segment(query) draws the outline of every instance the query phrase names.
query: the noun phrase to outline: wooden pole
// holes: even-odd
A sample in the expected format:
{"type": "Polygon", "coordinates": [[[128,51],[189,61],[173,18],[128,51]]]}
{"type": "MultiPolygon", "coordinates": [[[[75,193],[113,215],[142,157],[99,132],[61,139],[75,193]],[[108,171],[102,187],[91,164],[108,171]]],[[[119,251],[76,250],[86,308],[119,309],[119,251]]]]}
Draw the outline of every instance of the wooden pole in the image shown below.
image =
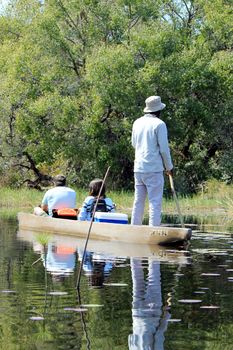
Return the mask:
{"type": "Polygon", "coordinates": [[[181,227],[184,227],[183,217],[182,216],[180,208],[177,197],[175,189],[174,184],[173,178],[171,174],[169,174],[169,180],[172,193],[173,193],[173,197],[175,201],[179,217],[181,223],[181,227]]]}
{"type": "Polygon", "coordinates": [[[77,289],[79,289],[80,282],[81,276],[81,274],[85,257],[86,251],[87,246],[91,231],[92,226],[94,221],[94,218],[95,214],[99,199],[100,199],[101,193],[107,177],[109,172],[110,167],[108,167],[103,180],[101,187],[99,191],[95,205],[93,211],[93,215],[92,215],[86,240],[83,253],[81,262],[78,275],[77,282],[77,289]]]}

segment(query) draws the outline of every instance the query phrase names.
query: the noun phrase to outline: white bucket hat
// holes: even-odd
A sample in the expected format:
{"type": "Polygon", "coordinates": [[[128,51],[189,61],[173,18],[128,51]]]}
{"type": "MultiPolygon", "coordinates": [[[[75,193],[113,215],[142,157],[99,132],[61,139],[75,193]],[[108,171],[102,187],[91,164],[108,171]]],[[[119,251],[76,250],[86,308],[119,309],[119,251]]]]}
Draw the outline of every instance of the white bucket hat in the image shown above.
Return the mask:
{"type": "Polygon", "coordinates": [[[144,109],[145,114],[146,113],[149,113],[158,111],[163,110],[166,106],[165,104],[161,102],[161,97],[159,96],[150,96],[145,100],[146,106],[144,109]]]}

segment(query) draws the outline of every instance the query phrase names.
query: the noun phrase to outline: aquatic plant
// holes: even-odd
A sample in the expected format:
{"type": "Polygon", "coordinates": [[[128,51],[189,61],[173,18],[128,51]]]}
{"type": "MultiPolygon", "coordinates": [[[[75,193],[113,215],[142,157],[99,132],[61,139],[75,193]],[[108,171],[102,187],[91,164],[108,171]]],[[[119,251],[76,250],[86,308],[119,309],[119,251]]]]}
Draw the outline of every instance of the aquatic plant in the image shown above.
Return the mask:
{"type": "Polygon", "coordinates": [[[51,237],[50,236],[48,233],[39,233],[37,236],[36,241],[40,244],[44,246],[47,246],[49,242],[51,237]]]}

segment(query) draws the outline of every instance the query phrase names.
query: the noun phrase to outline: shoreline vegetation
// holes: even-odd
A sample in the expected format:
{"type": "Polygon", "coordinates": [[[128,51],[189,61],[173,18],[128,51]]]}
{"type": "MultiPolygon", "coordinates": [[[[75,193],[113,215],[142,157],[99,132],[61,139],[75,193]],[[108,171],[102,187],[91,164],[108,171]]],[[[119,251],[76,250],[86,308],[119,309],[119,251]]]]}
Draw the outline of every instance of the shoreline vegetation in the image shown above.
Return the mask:
{"type": "Polygon", "coordinates": [[[1,131],[0,154],[0,186],[20,187],[22,183],[37,189],[50,183],[55,174],[64,173],[77,188],[85,188],[88,180],[101,176],[108,165],[112,168],[107,179],[114,189],[133,190],[133,172],[134,150],[131,144],[132,125],[135,120],[143,115],[146,97],[159,94],[166,106],[161,117],[167,124],[170,148],[179,190],[183,194],[192,193],[207,180],[214,178],[223,181],[233,182],[232,143],[232,73],[233,58],[232,49],[232,30],[233,14],[230,0],[210,0],[112,1],[9,1],[0,18],[1,43],[0,48],[0,96],[1,102],[0,115],[1,131]]]}
{"type": "MultiPolygon", "coordinates": [[[[207,183],[197,195],[187,196],[180,196],[177,194],[182,215],[197,215],[201,216],[212,215],[223,215],[232,217],[233,211],[233,186],[224,183],[213,180],[207,183]]],[[[37,190],[24,188],[14,189],[7,187],[0,187],[0,211],[5,210],[14,210],[30,212],[36,206],[40,204],[44,193],[47,189],[42,192],[37,190]]],[[[129,214],[130,216],[132,208],[134,195],[133,191],[108,191],[108,194],[116,204],[116,211],[129,214]]],[[[176,215],[177,211],[174,199],[171,197],[168,198],[164,197],[163,202],[162,211],[164,215],[176,215]]],[[[87,192],[83,189],[75,189],[77,193],[77,207],[80,208],[87,192]]],[[[148,201],[146,204],[148,210],[148,201]]]]}

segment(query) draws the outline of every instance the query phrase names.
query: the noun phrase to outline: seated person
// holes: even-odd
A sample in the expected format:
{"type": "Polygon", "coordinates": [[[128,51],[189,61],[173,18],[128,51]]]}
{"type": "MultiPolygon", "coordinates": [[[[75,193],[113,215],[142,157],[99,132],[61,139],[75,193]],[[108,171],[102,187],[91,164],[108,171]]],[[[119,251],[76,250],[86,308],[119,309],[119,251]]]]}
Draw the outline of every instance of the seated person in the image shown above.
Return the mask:
{"type": "MultiPolygon", "coordinates": [[[[89,221],[91,220],[93,212],[97,197],[98,197],[103,181],[102,179],[95,179],[89,183],[89,196],[87,196],[83,203],[82,207],[80,210],[78,217],[79,220],[84,221],[86,220],[89,221]]],[[[115,210],[115,205],[110,198],[106,197],[106,189],[104,184],[102,188],[102,189],[96,210],[97,211],[110,212],[114,212],[115,210]]]]}
{"type": "Polygon", "coordinates": [[[74,208],[76,208],[76,192],[72,189],[68,187],[66,187],[66,177],[63,175],[58,175],[54,177],[54,181],[55,187],[51,189],[48,190],[45,194],[43,198],[41,207],[43,211],[48,212],[49,216],[53,216],[53,209],[74,208]]]}

